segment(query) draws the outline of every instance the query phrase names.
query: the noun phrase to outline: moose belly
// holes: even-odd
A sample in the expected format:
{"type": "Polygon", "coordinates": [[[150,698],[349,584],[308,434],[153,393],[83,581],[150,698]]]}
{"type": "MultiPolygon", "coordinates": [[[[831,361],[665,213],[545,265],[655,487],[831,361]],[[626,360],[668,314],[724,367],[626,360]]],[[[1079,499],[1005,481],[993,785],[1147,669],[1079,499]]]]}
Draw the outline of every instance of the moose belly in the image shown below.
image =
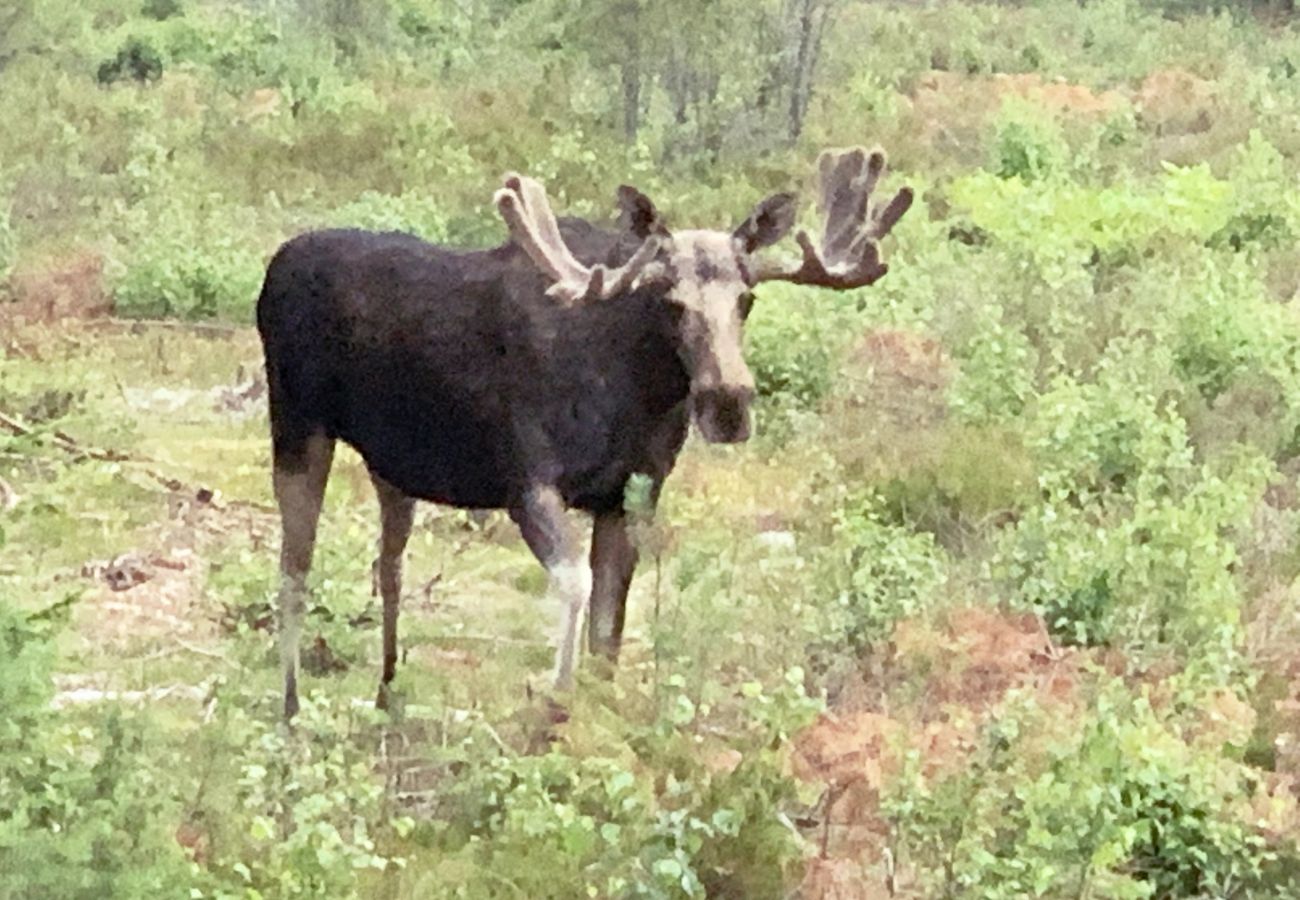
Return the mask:
{"type": "Polygon", "coordinates": [[[518,504],[529,486],[538,482],[555,485],[571,507],[595,513],[621,507],[628,476],[641,472],[660,481],[670,471],[687,429],[683,406],[663,415],[627,415],[626,410],[610,407],[596,395],[562,408],[502,393],[491,396],[466,396],[436,389],[368,395],[360,391],[335,410],[332,432],[359,452],[371,470],[409,496],[433,502],[467,508],[507,508],[518,504]]]}
{"type": "Polygon", "coordinates": [[[522,474],[513,462],[515,455],[510,430],[482,417],[469,414],[458,404],[392,395],[386,398],[371,398],[350,404],[335,421],[335,435],[357,450],[371,470],[409,496],[442,504],[468,508],[501,508],[511,505],[522,492],[522,474]]]}

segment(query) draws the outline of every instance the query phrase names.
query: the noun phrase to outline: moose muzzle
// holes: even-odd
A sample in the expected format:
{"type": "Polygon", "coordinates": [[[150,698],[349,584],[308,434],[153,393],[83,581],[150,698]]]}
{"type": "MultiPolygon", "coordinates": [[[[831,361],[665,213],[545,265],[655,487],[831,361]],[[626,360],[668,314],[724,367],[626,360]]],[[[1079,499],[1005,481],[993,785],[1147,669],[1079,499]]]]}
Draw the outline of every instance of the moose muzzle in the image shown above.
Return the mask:
{"type": "Polygon", "coordinates": [[[746,441],[751,433],[750,410],[755,394],[752,384],[747,381],[735,384],[726,384],[697,390],[692,397],[692,413],[697,426],[704,439],[711,443],[738,443],[746,441]]]}

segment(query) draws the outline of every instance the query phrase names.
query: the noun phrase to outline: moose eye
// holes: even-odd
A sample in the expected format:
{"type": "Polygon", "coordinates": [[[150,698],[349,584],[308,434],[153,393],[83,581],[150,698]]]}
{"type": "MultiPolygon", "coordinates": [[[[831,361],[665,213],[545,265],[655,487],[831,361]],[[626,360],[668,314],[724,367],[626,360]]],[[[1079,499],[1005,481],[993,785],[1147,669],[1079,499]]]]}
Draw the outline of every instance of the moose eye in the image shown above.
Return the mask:
{"type": "Polygon", "coordinates": [[[747,319],[752,309],[754,302],[754,293],[747,291],[740,295],[738,303],[740,316],[743,320],[747,319]]]}

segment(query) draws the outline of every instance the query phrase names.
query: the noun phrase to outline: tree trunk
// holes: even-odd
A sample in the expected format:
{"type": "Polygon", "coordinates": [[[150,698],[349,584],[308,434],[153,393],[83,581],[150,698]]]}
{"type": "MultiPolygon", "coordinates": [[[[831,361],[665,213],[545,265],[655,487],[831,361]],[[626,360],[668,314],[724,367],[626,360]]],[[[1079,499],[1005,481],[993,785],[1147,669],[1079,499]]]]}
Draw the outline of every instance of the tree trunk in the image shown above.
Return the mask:
{"type": "Polygon", "coordinates": [[[797,47],[793,63],[790,80],[791,90],[787,124],[790,143],[797,141],[801,133],[808,100],[807,94],[811,86],[805,83],[805,74],[808,68],[808,58],[812,49],[813,27],[813,8],[817,0],[797,0],[796,8],[797,22],[797,47]]]}
{"type": "Polygon", "coordinates": [[[623,130],[626,143],[635,144],[639,131],[642,85],[642,71],[639,6],[634,0],[621,4],[621,10],[628,24],[626,51],[620,65],[623,113],[623,130]]]}
{"type": "Polygon", "coordinates": [[[788,7],[790,19],[794,19],[793,26],[795,47],[788,77],[791,92],[787,120],[787,134],[791,143],[797,141],[801,134],[813,93],[816,71],[821,52],[825,32],[835,0],[792,0],[788,7]]]}
{"type": "Polygon", "coordinates": [[[636,142],[639,130],[641,102],[641,79],[639,67],[635,62],[625,61],[621,67],[622,98],[623,108],[623,130],[626,143],[632,144],[636,142]]]}

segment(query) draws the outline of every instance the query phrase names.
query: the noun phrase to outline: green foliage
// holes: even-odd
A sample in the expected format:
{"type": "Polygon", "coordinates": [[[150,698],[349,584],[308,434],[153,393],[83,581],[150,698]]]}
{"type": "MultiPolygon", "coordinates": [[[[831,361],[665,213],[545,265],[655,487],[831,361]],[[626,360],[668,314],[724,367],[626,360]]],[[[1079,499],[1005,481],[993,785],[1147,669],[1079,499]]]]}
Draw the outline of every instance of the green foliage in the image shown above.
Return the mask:
{"type": "Polygon", "coordinates": [[[234,799],[247,831],[215,868],[228,887],[217,888],[209,895],[217,898],[360,897],[359,879],[366,870],[383,871],[404,861],[378,847],[379,831],[390,828],[409,832],[410,820],[385,816],[384,791],[372,775],[373,746],[362,738],[370,732],[366,725],[373,718],[319,697],[306,698],[290,732],[282,723],[261,721],[239,713],[228,714],[223,722],[226,742],[243,747],[234,799]]]}
{"type": "Polygon", "coordinates": [[[676,228],[732,226],[766,193],[802,188],[819,148],[880,142],[919,200],[884,246],[889,278],[848,295],[765,284],[746,330],[762,438],[747,447],[689,447],[654,516],[648,482],[627,486],[640,557],[621,667],[609,681],[585,675],[560,724],[532,703],[550,652],[539,639],[543,575],[503,520],[431,514],[414,536],[402,629],[401,709],[380,718],[350,702],[375,688],[378,612],[369,581],[375,512],[363,468],[341,451],[320,536],[303,648],[312,695],[292,731],[278,723],[273,524],[250,511],[270,502],[264,421],[233,419],[201,398],[257,369],[256,337],[243,328],[218,353],[174,328],[143,338],[109,329],[12,327],[0,342],[0,410],[37,428],[0,441],[0,896],[744,897],[825,896],[799,872],[809,854],[837,876],[859,861],[861,886],[892,879],[899,897],[1293,897],[1298,821],[1288,810],[1293,679],[1300,390],[1298,116],[1296,23],[1138,0],[1018,4],[720,3],[517,0],[16,2],[0,7],[0,279],[21,317],[81,287],[60,260],[101,254],[119,313],[248,322],[267,258],[285,237],[311,227],[366,227],[481,248],[504,237],[490,194],[505,170],[542,178],[559,211],[608,221],[618,183],[643,187],[676,228]],[[181,692],[127,715],[115,704],[53,709],[52,671],[135,686],[216,684],[200,710],[181,692]],[[67,454],[62,431],[222,493],[218,504],[158,491],[139,465],[67,454]],[[822,708],[853,775],[822,759],[831,793],[790,749],[822,708]],[[102,597],[91,565],[131,550],[156,565],[150,583],[102,597]],[[119,610],[157,605],[188,629],[109,640],[119,610]],[[11,604],[58,602],[75,583],[95,592],[74,620],[18,612],[11,604]],[[139,407],[140,393],[183,386],[200,399],[165,415],[139,407]],[[864,705],[897,728],[887,742],[854,735],[846,723],[864,705]],[[965,629],[929,655],[915,648],[951,618],[965,629]],[[159,547],[192,543],[178,570],[159,547]],[[871,334],[900,336],[875,359],[871,334]]]}
{"type": "Polygon", "coordinates": [[[180,0],[144,0],[141,9],[142,14],[148,18],[161,21],[183,14],[184,9],[180,0]]]}
{"type": "Polygon", "coordinates": [[[1226,458],[1221,466],[1196,466],[1183,421],[1151,397],[1132,392],[1121,371],[1109,370],[1097,384],[1062,383],[1041,398],[1032,446],[1040,456],[1039,486],[1044,498],[1006,535],[997,566],[1020,600],[1034,607],[1061,638],[1079,644],[1119,642],[1136,653],[1169,647],[1225,665],[1231,664],[1243,598],[1231,572],[1237,553],[1233,530],[1245,527],[1271,467],[1253,454],[1226,458]]]}
{"type": "Polygon", "coordinates": [[[101,63],[96,74],[97,81],[102,85],[108,85],[121,80],[133,80],[141,83],[155,81],[161,78],[163,73],[163,60],[157,49],[144,39],[133,37],[128,39],[112,58],[101,63]]]}
{"type": "Polygon", "coordinates": [[[1165,174],[1149,185],[1094,188],[1063,180],[1029,183],[1018,177],[1000,178],[990,175],[974,175],[955,182],[949,190],[954,204],[968,215],[974,224],[1010,247],[1028,252],[1041,262],[1084,262],[1092,252],[1109,255],[1157,250],[1170,239],[1204,242],[1225,226],[1232,216],[1232,185],[1214,177],[1207,166],[1180,168],[1167,164],[1165,174]]]}
{"type": "Polygon", "coordinates": [[[1278,855],[1255,826],[1242,796],[1252,788],[1248,769],[1208,748],[1190,746],[1166,725],[1144,700],[1131,700],[1117,684],[1104,691],[1090,709],[1061,718],[1026,695],[1014,696],[985,732],[972,769],[935,782],[913,768],[901,781],[886,805],[919,867],[946,874],[949,887],[960,895],[995,898],[1090,895],[1123,898],[1241,895],[1263,897],[1287,882],[1270,878],[1277,870],[1278,855]]]}
{"type": "Polygon", "coordinates": [[[828,561],[843,584],[829,609],[828,636],[838,645],[858,651],[887,636],[898,621],[924,614],[935,604],[946,581],[947,560],[931,534],[919,533],[882,521],[878,499],[851,497],[837,515],[828,561]]]}
{"type": "Polygon", "coordinates": [[[397,231],[409,233],[433,242],[445,242],[449,240],[449,224],[444,209],[437,199],[414,191],[409,191],[399,196],[386,195],[368,190],[354,201],[339,208],[332,218],[338,227],[362,228],[380,231],[397,231]]]}
{"type": "Polygon", "coordinates": [[[132,216],[140,233],[130,250],[114,260],[117,273],[113,280],[115,309],[127,317],[247,318],[261,286],[265,265],[264,253],[247,243],[246,222],[255,218],[250,211],[216,205],[215,199],[206,216],[172,203],[151,204],[132,216]]]}
{"type": "MultiPolygon", "coordinates": [[[[818,706],[803,695],[803,672],[793,669],[772,687],[755,680],[739,686],[742,721],[729,727],[728,747],[704,742],[697,732],[707,713],[681,691],[681,684],[667,684],[658,702],[661,716],[638,723],[635,713],[649,698],[639,693],[623,699],[626,720],[598,707],[584,707],[585,721],[572,725],[569,740],[576,750],[535,756],[491,755],[484,759],[478,749],[449,790],[446,801],[455,805],[469,832],[451,835],[450,849],[469,870],[451,862],[449,868],[460,872],[460,885],[451,896],[468,898],[495,897],[506,891],[519,896],[558,898],[587,895],[652,898],[727,896],[781,896],[801,845],[784,823],[784,808],[795,799],[795,785],[784,772],[784,755],[778,748],[785,736],[805,726],[818,706]]],[[[462,747],[473,747],[473,731],[462,747]]]]}
{"type": "Polygon", "coordinates": [[[91,898],[108,896],[163,897],[189,877],[189,867],[166,825],[176,812],[160,785],[159,773],[140,761],[150,739],[146,725],[114,709],[81,722],[50,710],[51,627],[61,616],[57,609],[42,616],[24,616],[6,602],[0,604],[0,696],[6,713],[0,727],[0,869],[6,873],[0,885],[0,897],[13,898],[41,896],[91,898]]]}
{"type": "Polygon", "coordinates": [[[1016,418],[1022,413],[1034,392],[1036,351],[1022,332],[1003,323],[999,309],[989,309],[964,349],[960,371],[950,391],[950,401],[955,412],[966,421],[974,423],[997,422],[1016,418]]]}
{"type": "Polygon", "coordinates": [[[1060,172],[1068,165],[1069,147],[1065,143],[1058,124],[1025,101],[1013,102],[1007,101],[1004,105],[995,127],[993,171],[1001,178],[1017,178],[1024,182],[1034,182],[1060,172]]]}

